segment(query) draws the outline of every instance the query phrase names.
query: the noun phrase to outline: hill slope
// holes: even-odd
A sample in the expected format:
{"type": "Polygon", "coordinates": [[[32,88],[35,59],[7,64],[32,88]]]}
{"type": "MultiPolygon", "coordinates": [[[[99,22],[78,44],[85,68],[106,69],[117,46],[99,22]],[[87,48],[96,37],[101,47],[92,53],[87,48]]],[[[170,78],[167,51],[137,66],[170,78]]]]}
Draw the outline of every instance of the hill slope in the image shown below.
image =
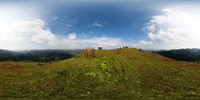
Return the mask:
{"type": "Polygon", "coordinates": [[[200,98],[200,65],[193,63],[178,61],[163,57],[159,55],[135,49],[127,48],[129,49],[117,50],[100,50],[96,51],[82,52],[80,55],[73,58],[49,64],[45,64],[42,66],[38,66],[37,63],[29,62],[0,62],[0,97],[48,97],[71,98],[200,98]],[[84,55],[87,54],[87,57],[84,55]]]}

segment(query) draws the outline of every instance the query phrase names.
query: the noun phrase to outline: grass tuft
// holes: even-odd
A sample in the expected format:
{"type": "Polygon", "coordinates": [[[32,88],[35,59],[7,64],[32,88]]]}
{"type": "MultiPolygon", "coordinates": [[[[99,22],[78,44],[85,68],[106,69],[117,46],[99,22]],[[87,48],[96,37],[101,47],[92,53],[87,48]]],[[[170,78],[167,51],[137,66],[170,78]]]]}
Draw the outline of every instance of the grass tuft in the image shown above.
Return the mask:
{"type": "Polygon", "coordinates": [[[95,49],[93,48],[86,48],[86,49],[81,51],[82,58],[84,59],[91,58],[95,57],[95,49]]]}

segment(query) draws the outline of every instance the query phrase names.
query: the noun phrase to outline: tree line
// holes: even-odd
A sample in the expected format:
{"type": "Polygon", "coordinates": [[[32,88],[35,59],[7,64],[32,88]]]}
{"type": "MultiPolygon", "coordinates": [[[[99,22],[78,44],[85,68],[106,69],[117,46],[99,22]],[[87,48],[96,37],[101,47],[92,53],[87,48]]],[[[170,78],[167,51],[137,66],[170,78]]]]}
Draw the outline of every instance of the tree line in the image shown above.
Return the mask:
{"type": "Polygon", "coordinates": [[[16,51],[2,50],[1,48],[0,53],[0,61],[31,61],[38,62],[42,61],[47,62],[58,60],[61,60],[73,57],[78,54],[79,54],[81,50],[38,50],[22,51],[16,51]]]}
{"type": "Polygon", "coordinates": [[[195,62],[193,61],[198,61],[199,63],[200,59],[200,49],[178,49],[174,50],[170,50],[166,51],[166,50],[155,52],[156,53],[157,53],[163,56],[177,60],[186,61],[195,62]]]}

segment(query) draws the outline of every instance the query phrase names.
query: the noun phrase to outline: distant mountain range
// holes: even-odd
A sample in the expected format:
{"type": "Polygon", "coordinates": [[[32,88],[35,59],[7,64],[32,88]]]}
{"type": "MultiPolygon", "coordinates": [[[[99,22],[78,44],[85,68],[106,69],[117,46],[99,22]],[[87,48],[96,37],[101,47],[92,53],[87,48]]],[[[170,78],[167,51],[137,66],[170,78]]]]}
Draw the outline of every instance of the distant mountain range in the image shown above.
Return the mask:
{"type": "MultiPolygon", "coordinates": [[[[30,50],[16,51],[12,51],[0,49],[0,61],[36,61],[34,62],[43,61],[50,61],[61,60],[73,57],[80,53],[81,49],[69,50],[30,50]]],[[[200,61],[200,49],[172,49],[174,50],[168,50],[152,51],[152,50],[147,52],[149,52],[156,53],[166,57],[171,58],[176,60],[185,61],[193,62],[196,61],[200,61]]]]}
{"type": "Polygon", "coordinates": [[[0,61],[26,61],[24,60],[29,61],[36,61],[34,62],[43,61],[48,61],[61,60],[73,57],[78,54],[79,54],[81,50],[78,49],[74,50],[32,50],[16,51],[12,51],[0,49],[0,61]]]}
{"type": "Polygon", "coordinates": [[[186,61],[193,61],[191,62],[196,61],[200,61],[200,49],[175,49],[173,50],[167,50],[155,51],[152,53],[157,53],[163,56],[177,60],[186,61]]]}

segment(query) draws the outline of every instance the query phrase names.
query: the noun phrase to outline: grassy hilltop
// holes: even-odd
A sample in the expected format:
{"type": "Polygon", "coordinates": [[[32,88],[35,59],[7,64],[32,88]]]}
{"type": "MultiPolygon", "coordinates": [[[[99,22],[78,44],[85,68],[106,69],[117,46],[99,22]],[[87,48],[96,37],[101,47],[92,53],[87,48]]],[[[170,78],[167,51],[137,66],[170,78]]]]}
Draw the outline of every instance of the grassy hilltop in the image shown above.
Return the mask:
{"type": "Polygon", "coordinates": [[[37,62],[0,62],[0,97],[48,97],[71,98],[200,98],[200,64],[190,62],[178,61],[174,60],[155,54],[143,51],[139,51],[138,49],[127,48],[122,50],[90,50],[83,52],[77,56],[72,58],[56,62],[48,63],[39,66],[37,62]]]}

